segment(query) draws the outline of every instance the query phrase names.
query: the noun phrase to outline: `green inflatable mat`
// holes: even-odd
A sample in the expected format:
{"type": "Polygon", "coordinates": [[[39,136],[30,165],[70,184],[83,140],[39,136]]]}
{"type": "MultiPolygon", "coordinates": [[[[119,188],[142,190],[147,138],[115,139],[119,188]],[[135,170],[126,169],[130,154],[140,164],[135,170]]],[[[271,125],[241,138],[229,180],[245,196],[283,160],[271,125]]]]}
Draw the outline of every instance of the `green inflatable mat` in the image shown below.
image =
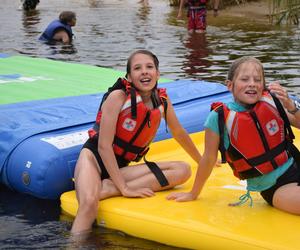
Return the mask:
{"type": "MultiPolygon", "coordinates": [[[[118,77],[123,77],[125,73],[117,70],[88,65],[51,60],[51,59],[34,58],[23,56],[11,56],[4,54],[0,54],[0,104],[7,104],[35,100],[39,100],[71,96],[76,96],[88,94],[92,94],[106,91],[108,87],[114,83],[118,77]]],[[[161,79],[160,82],[166,82],[171,81],[166,79],[161,79]]]]}

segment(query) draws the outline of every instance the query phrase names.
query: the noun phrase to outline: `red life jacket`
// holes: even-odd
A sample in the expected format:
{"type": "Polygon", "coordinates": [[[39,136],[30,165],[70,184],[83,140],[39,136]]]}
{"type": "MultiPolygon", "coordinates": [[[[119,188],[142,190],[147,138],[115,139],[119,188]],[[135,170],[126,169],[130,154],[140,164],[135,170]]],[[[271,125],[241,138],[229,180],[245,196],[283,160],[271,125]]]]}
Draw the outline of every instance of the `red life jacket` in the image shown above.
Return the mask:
{"type": "MultiPolygon", "coordinates": [[[[165,112],[167,99],[166,89],[156,88],[153,91],[158,94],[159,99],[159,103],[155,104],[153,109],[149,109],[143,102],[141,97],[135,89],[131,87],[127,81],[126,92],[127,97],[119,115],[116,128],[116,133],[114,138],[113,149],[115,154],[120,156],[129,161],[137,161],[147,153],[150,144],[154,138],[159,127],[162,115],[165,112]],[[135,105],[136,117],[132,113],[132,105],[135,105]],[[137,96],[134,99],[134,104],[132,99],[132,95],[137,96]]],[[[99,127],[101,123],[102,112],[99,109],[95,124],[93,128],[89,130],[89,136],[92,137],[98,136],[99,127]]]]}
{"type": "MultiPolygon", "coordinates": [[[[264,92],[260,101],[250,110],[242,112],[237,112],[229,109],[225,104],[221,103],[213,104],[212,108],[219,113],[219,119],[220,121],[221,108],[224,112],[223,125],[224,128],[224,120],[229,135],[230,143],[228,150],[220,145],[219,149],[229,164],[233,170],[235,176],[241,179],[246,179],[269,173],[278,167],[283,165],[288,159],[288,146],[293,138],[290,138],[287,133],[285,119],[283,119],[272,97],[268,92],[264,92]]],[[[222,132],[220,132],[220,141],[221,143],[222,132]]],[[[219,129],[223,124],[219,122],[219,129]]]]}

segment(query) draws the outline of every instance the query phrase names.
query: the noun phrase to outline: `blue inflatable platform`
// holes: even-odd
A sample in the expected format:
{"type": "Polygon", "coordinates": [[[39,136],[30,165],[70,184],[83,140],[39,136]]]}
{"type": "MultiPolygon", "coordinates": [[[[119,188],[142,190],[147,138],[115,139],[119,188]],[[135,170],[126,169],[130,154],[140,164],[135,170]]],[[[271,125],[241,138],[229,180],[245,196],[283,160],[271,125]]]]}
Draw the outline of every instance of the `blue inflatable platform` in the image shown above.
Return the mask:
{"type": "MultiPolygon", "coordinates": [[[[62,193],[74,188],[72,179],[76,162],[82,145],[88,137],[87,131],[93,124],[98,107],[103,93],[97,94],[24,102],[0,106],[0,164],[1,182],[7,186],[22,193],[27,193],[39,198],[50,199],[58,199],[62,193]]],[[[231,96],[226,87],[220,84],[201,81],[186,81],[182,80],[161,84],[160,87],[167,88],[167,92],[174,105],[175,111],[180,121],[186,130],[191,133],[203,130],[203,124],[210,110],[210,104],[215,101],[229,101],[231,96]]],[[[170,138],[170,134],[166,132],[165,124],[163,120],[154,141],[170,138]]]]}

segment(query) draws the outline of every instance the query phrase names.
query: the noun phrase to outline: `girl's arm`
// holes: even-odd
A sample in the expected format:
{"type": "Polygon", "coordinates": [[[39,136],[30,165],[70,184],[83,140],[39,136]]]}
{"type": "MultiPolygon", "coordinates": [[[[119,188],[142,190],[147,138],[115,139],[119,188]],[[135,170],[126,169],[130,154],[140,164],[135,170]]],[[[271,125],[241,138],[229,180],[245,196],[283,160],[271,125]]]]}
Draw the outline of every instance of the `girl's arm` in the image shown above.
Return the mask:
{"type": "Polygon", "coordinates": [[[143,197],[155,195],[152,190],[147,188],[134,190],[129,189],[119,169],[115,155],[112,147],[116,129],[119,114],[124,103],[126,98],[125,93],[121,90],[115,90],[109,95],[103,104],[102,109],[101,125],[100,126],[99,134],[98,151],[105,166],[113,182],[119,190],[123,196],[130,197],[143,197]]]}
{"type": "Polygon", "coordinates": [[[197,199],[198,196],[211,173],[216,161],[217,157],[219,141],[219,137],[216,133],[209,129],[205,129],[205,148],[204,153],[200,162],[199,163],[193,187],[190,192],[180,193],[172,193],[167,196],[167,200],[184,201],[189,201],[197,199]]]}
{"type": "Polygon", "coordinates": [[[277,82],[273,82],[268,85],[268,89],[269,89],[271,93],[275,94],[275,96],[279,99],[286,110],[287,115],[290,122],[292,126],[296,127],[296,128],[300,129],[300,110],[294,114],[292,114],[289,112],[287,111],[290,110],[291,111],[295,109],[295,105],[293,100],[289,97],[287,90],[277,82]]]}
{"type": "Polygon", "coordinates": [[[192,158],[194,160],[198,163],[199,162],[201,158],[201,154],[200,154],[192,140],[186,131],[182,126],[179,121],[175,113],[174,108],[170,100],[168,98],[167,122],[168,126],[169,127],[173,137],[181,146],[192,158]]]}
{"type": "MultiPolygon", "coordinates": [[[[294,114],[289,113],[288,111],[286,112],[291,125],[299,129],[300,129],[300,110],[298,111],[294,114]]],[[[290,99],[290,103],[289,108],[286,108],[286,110],[293,110],[295,109],[295,105],[294,101],[290,99]]]]}

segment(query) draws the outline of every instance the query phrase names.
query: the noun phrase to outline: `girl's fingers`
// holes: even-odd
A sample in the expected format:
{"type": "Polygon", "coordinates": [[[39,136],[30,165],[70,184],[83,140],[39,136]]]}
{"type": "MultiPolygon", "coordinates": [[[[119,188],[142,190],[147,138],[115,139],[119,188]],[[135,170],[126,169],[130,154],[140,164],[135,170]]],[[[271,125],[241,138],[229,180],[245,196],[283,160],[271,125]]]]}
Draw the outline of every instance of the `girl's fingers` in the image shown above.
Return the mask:
{"type": "Polygon", "coordinates": [[[165,198],[169,200],[174,200],[176,198],[177,194],[178,193],[172,193],[170,194],[165,198]]]}

